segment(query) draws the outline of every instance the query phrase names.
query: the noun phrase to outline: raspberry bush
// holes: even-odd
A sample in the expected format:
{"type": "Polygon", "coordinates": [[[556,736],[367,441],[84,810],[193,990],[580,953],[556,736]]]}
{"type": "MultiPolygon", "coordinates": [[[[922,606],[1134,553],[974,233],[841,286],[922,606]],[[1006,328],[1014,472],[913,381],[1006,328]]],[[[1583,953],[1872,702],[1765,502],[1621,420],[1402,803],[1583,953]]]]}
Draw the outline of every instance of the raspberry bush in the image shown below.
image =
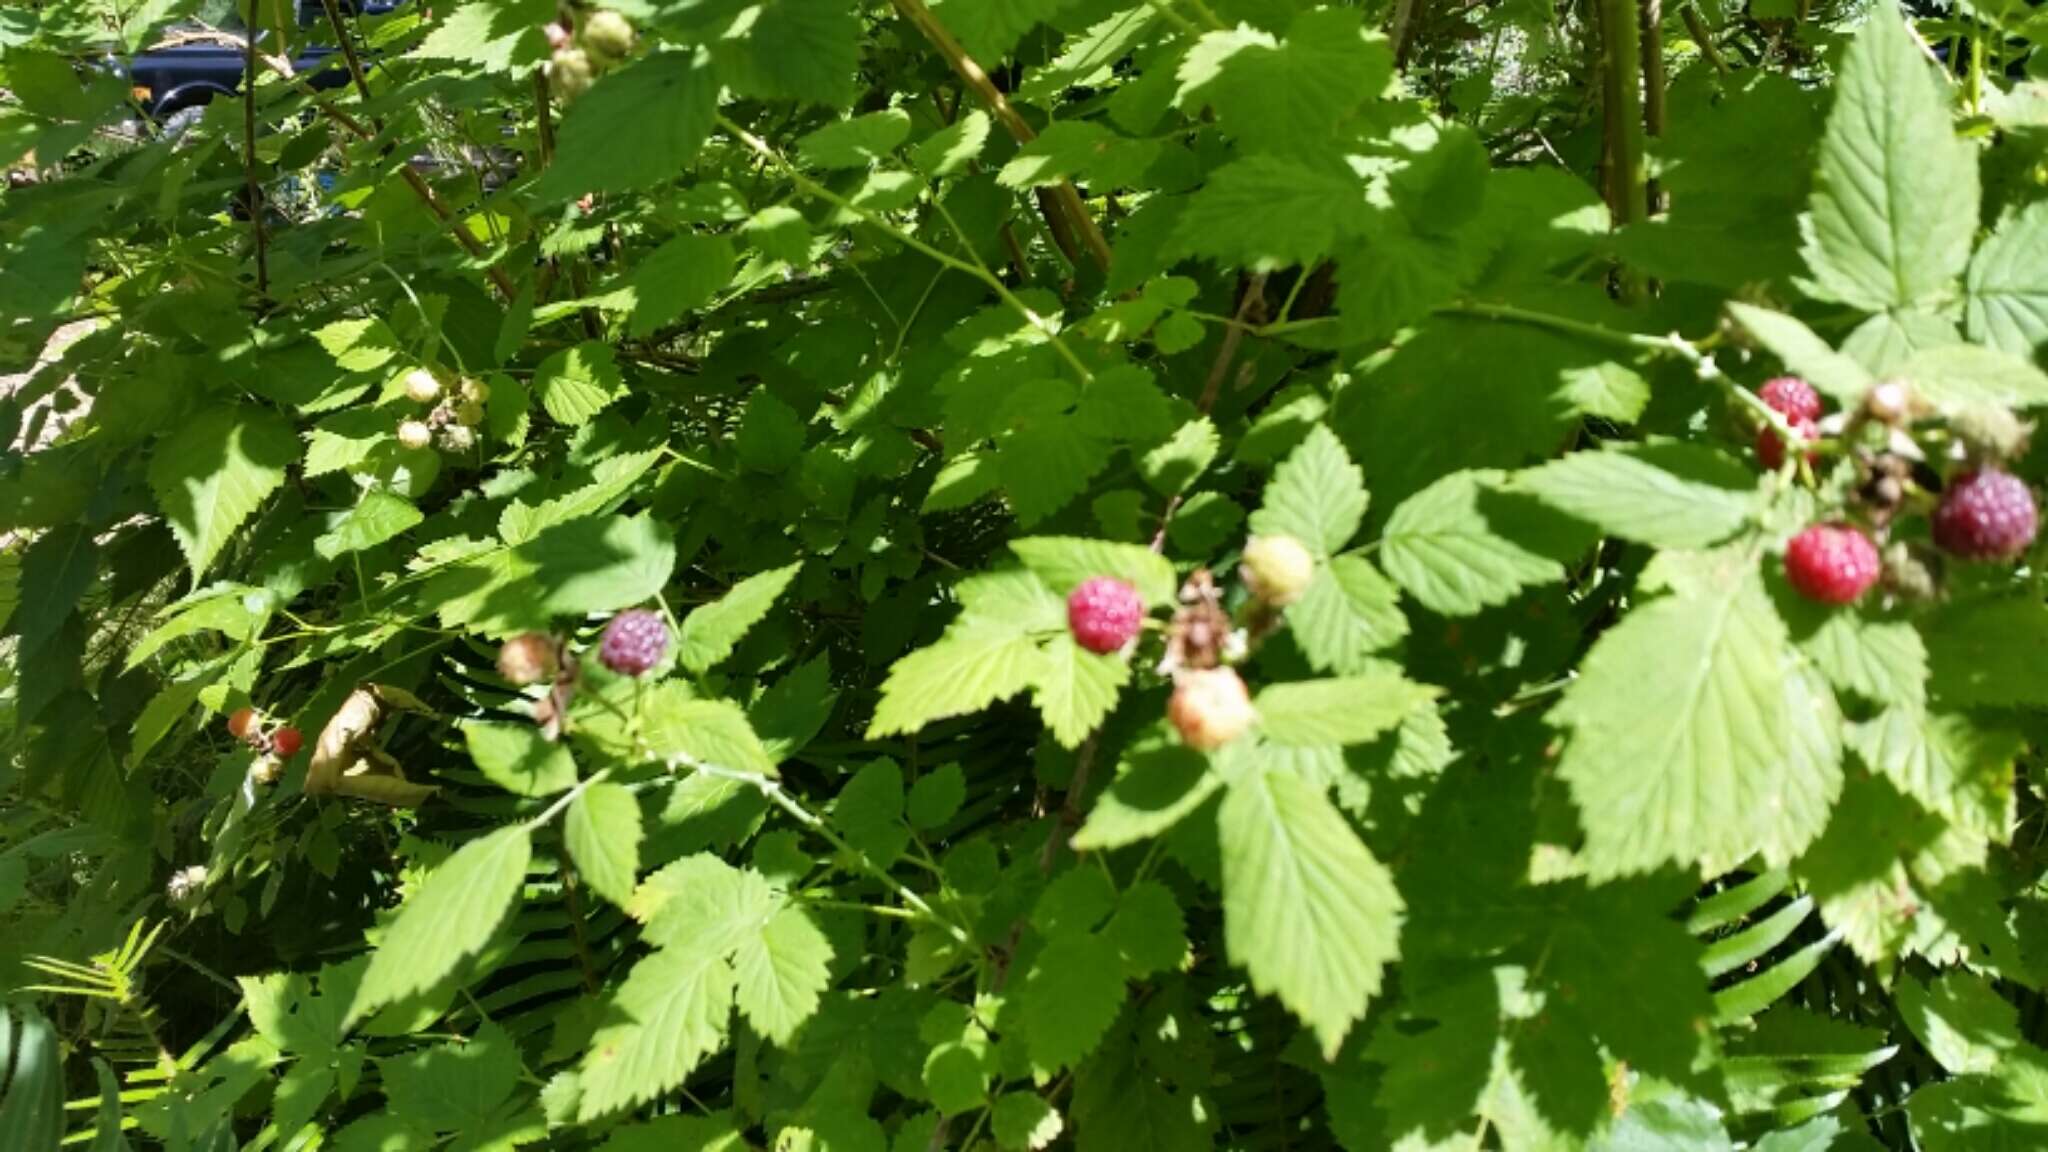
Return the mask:
{"type": "Polygon", "coordinates": [[[0,8],[0,397],[13,441],[0,470],[0,1149],[189,1152],[1166,1150],[1974,1150],[2048,1148],[2048,876],[2041,749],[2048,682],[2032,424],[2048,401],[2048,168],[2041,21],[2024,6],[1520,4],[1218,0],[482,0],[379,6],[80,2],[0,8]],[[168,40],[240,66],[244,84],[161,125],[141,113],[151,68],[111,66],[168,40]]]}

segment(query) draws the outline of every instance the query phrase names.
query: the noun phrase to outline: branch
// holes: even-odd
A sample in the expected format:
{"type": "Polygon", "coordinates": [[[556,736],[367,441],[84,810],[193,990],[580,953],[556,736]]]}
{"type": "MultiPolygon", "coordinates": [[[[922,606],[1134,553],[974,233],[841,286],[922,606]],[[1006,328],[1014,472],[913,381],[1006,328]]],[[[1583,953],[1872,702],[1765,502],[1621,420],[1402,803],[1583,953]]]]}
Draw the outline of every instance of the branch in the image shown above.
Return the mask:
{"type": "Polygon", "coordinates": [[[1713,40],[1713,34],[1698,11],[1695,4],[1689,0],[1680,7],[1680,13],[1690,36],[1720,76],[1727,76],[1731,70],[1713,40]]]}
{"type": "Polygon", "coordinates": [[[267,239],[264,221],[263,198],[256,167],[256,93],[259,55],[254,35],[244,37],[243,113],[243,131],[245,187],[254,240],[257,291],[259,298],[268,298],[267,239]]]}
{"type": "MultiPolygon", "coordinates": [[[[1663,14],[1663,0],[1640,0],[1640,55],[1643,78],[1644,115],[1643,120],[1645,134],[1650,140],[1663,138],[1666,119],[1666,72],[1662,32],[1663,14]]],[[[1646,214],[1655,215],[1661,211],[1662,192],[1655,180],[1647,180],[1645,187],[1646,214]]]]}
{"type": "MultiPolygon", "coordinates": [[[[918,29],[939,52],[967,86],[973,89],[1018,144],[1023,145],[1035,140],[1035,133],[976,61],[928,9],[923,0],[891,0],[897,11],[918,29]]],[[[1042,208],[1056,240],[1063,235],[1055,217],[1063,216],[1072,231],[1078,233],[1096,264],[1106,273],[1111,263],[1111,250],[1070,179],[1062,180],[1049,195],[1058,211],[1042,208]]],[[[1075,252],[1065,252],[1070,262],[1077,262],[1075,252]]]]}

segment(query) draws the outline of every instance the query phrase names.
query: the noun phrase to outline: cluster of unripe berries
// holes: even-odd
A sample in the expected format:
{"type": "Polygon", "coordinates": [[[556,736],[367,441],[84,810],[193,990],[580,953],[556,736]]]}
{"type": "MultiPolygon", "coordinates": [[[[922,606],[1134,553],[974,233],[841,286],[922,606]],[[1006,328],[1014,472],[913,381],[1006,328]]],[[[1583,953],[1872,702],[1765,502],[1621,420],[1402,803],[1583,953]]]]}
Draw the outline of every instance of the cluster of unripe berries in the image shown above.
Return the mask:
{"type": "Polygon", "coordinates": [[[257,758],[250,770],[251,777],[259,784],[273,784],[282,771],[283,762],[295,755],[303,745],[303,734],[295,727],[275,724],[253,707],[243,707],[230,714],[225,722],[230,734],[257,753],[257,758]]]}
{"type": "MultiPolygon", "coordinates": [[[[1242,646],[1241,634],[1234,632],[1216,605],[1213,587],[1204,572],[1189,582],[1168,637],[1168,662],[1175,678],[1167,716],[1184,744],[1201,751],[1213,751],[1243,736],[1258,718],[1247,688],[1239,673],[1222,659],[1242,646]]],[[[1098,654],[1122,653],[1134,646],[1147,616],[1143,598],[1131,584],[1109,576],[1096,576],[1073,588],[1067,599],[1069,632],[1080,647],[1098,654]]],[[[1253,537],[1244,548],[1241,574],[1261,614],[1298,602],[1314,578],[1315,559],[1299,541],[1287,536],[1253,537]]]]}
{"type": "MultiPolygon", "coordinates": [[[[1964,455],[1959,466],[1947,479],[1929,515],[1929,534],[1936,549],[1951,560],[1969,563],[2016,561],[2031,547],[2038,529],[2038,507],[2027,483],[2003,469],[2002,461],[2024,449],[2025,431],[2009,413],[1991,413],[1952,422],[1964,455]]],[[[1854,604],[1888,572],[1902,591],[1925,591],[1925,570],[1902,545],[1896,545],[1889,564],[1866,528],[1843,519],[1807,526],[1788,543],[1784,559],[1787,580],[1804,598],[1829,605],[1854,604]]],[[[1869,518],[1882,529],[1906,502],[1911,463],[1888,450],[1858,458],[1866,477],[1859,494],[1869,518]]],[[[1769,380],[1757,394],[1803,440],[1816,440],[1823,409],[1821,398],[1809,384],[1795,376],[1769,380]]],[[[1917,413],[1914,398],[1904,383],[1886,382],[1873,387],[1846,426],[1877,424],[1892,441],[1917,413]]],[[[1783,465],[1787,448],[1774,428],[1766,427],[1758,432],[1756,449],[1760,462],[1774,469],[1783,465]]]]}
{"type": "Polygon", "coordinates": [[[483,422],[489,387],[479,379],[462,378],[451,389],[433,369],[421,367],[407,373],[403,385],[406,396],[416,404],[432,406],[423,418],[407,418],[400,423],[396,434],[403,447],[415,450],[437,445],[444,451],[460,454],[469,452],[476,444],[476,427],[483,422]]]}
{"type": "Polygon", "coordinates": [[[545,70],[551,89],[557,98],[566,102],[586,91],[595,78],[631,53],[635,43],[635,32],[629,21],[617,12],[607,9],[596,9],[580,16],[566,15],[544,26],[552,53],[545,70]]]}

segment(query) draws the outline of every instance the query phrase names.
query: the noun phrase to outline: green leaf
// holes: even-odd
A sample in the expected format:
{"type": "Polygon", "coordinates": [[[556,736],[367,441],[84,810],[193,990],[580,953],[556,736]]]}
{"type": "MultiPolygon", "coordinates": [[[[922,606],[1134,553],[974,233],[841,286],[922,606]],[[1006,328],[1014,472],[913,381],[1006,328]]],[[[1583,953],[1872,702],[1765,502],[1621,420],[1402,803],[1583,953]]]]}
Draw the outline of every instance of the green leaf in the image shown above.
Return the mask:
{"type": "Polygon", "coordinates": [[[1149,606],[1155,608],[1175,603],[1178,583],[1172,564],[1147,547],[1081,537],[1033,537],[1010,541],[1010,549],[1061,598],[1089,579],[1106,576],[1121,580],[1135,588],[1149,606]]]}
{"type": "Polygon", "coordinates": [[[991,1108],[992,1128],[999,1148],[1007,1152],[1035,1152],[1050,1145],[1063,1132],[1064,1124],[1059,1113],[1043,1098],[1031,1092],[1012,1092],[999,1097],[991,1108]]]}
{"type": "Polygon", "coordinates": [[[1255,535],[1291,535],[1322,559],[1337,554],[1356,533],[1369,503],[1361,470],[1353,463],[1336,435],[1323,425],[1316,425],[1277,469],[1265,490],[1262,507],[1251,515],[1250,526],[1255,535]]]}
{"type": "Polygon", "coordinates": [[[722,956],[701,946],[667,949],[638,961],[610,1001],[607,1022],[594,1033],[589,1051],[580,1068],[581,1097],[577,1119],[587,1122],[649,1101],[680,1086],[701,1061],[724,1044],[736,985],[733,970],[722,956]]]}
{"type": "Polygon", "coordinates": [[[663,758],[681,758],[721,768],[774,776],[777,766],[752,728],[744,711],[728,700],[678,699],[665,693],[650,701],[643,714],[644,728],[642,736],[650,752],[663,758]]]}
{"type": "Polygon", "coordinates": [[[933,720],[974,711],[1036,685],[1045,672],[1046,658],[1032,634],[1064,627],[1065,603],[1030,572],[998,572],[970,578],[959,587],[966,608],[937,643],[903,657],[891,668],[868,731],[870,738],[915,731],[933,720]]]}
{"type": "Polygon", "coordinates": [[[1174,970],[1181,965],[1188,947],[1185,924],[1179,904],[1168,889],[1156,881],[1145,880],[1134,883],[1121,894],[1115,914],[1103,931],[1104,937],[1114,944],[1122,957],[1125,975],[1132,979],[1142,979],[1159,972],[1174,970]]]}
{"type": "Polygon", "coordinates": [[[1193,113],[1205,104],[1213,107],[1224,130],[1236,138],[1240,148],[1312,155],[1330,146],[1331,138],[1362,103],[1379,96],[1393,73],[1393,56],[1384,38],[1362,30],[1359,12],[1340,9],[1306,11],[1293,22],[1283,43],[1246,25],[1205,34],[1187,54],[1177,71],[1181,86],[1175,103],[1193,113]]]}
{"type": "Polygon", "coordinates": [[[1437,690],[1411,682],[1396,672],[1382,671],[1372,674],[1342,679],[1300,681],[1271,685],[1261,690],[1255,699],[1262,737],[1276,744],[1298,747],[1317,747],[1366,743],[1398,726],[1406,715],[1433,698],[1437,690]]]}
{"type": "Polygon", "coordinates": [[[372,490],[364,493],[359,501],[326,533],[315,539],[314,548],[319,555],[331,559],[354,552],[366,551],[405,533],[423,522],[424,517],[414,505],[402,498],[380,490],[372,490]]]}
{"type": "Polygon", "coordinates": [[[1150,488],[1162,495],[1172,496],[1181,494],[1206,471],[1214,461],[1220,448],[1219,436],[1213,423],[1205,416],[1184,423],[1171,438],[1145,454],[1140,463],[1140,472],[1150,488]]]}
{"type": "Polygon", "coordinates": [[[1947,707],[2048,707],[2048,678],[2039,674],[2048,656],[2048,609],[2036,600],[2021,598],[1958,604],[1922,620],[1921,629],[1928,650],[1931,694],[1947,707]]]}
{"type": "Polygon", "coordinates": [[[535,371],[534,386],[543,407],[553,419],[572,426],[581,425],[625,394],[624,382],[614,362],[614,352],[608,344],[586,342],[556,353],[543,361],[535,371]]]}
{"type": "Polygon", "coordinates": [[[2013,819],[2014,795],[2014,763],[2025,743],[2016,731],[1986,727],[1959,713],[1931,714],[1911,705],[1891,707],[1871,720],[1849,727],[1848,743],[1872,770],[1890,779],[1901,791],[1960,827],[2001,841],[2008,836],[2013,819]]]}
{"type": "Polygon", "coordinates": [[[687,312],[704,307],[731,282],[736,258],[731,241],[724,236],[685,232],[666,241],[633,269],[630,282],[634,295],[629,331],[636,338],[645,338],[662,329],[687,312]]]}
{"type": "Polygon", "coordinates": [[[1945,972],[1926,985],[1909,975],[1898,982],[1896,999],[1900,1015],[1930,1055],[1952,1076],[1996,1074],[2004,1062],[2030,1047],[2020,1031],[2017,1009],[1997,994],[1981,977],[1965,972],[1945,972]]]}
{"type": "Polygon", "coordinates": [[[427,582],[421,595],[450,627],[469,625],[497,636],[550,625],[554,617],[615,611],[649,601],[664,587],[675,565],[675,546],[666,531],[646,516],[586,518],[553,527],[514,548],[488,551],[448,566],[427,582]]]}
{"type": "Polygon", "coordinates": [[[299,440],[286,420],[264,409],[244,406],[212,406],[196,415],[159,445],[149,465],[149,483],[197,583],[244,521],[285,482],[285,469],[299,458],[299,440]]]}
{"type": "Polygon", "coordinates": [[[732,962],[737,979],[736,1005],[758,1031],[778,1044],[787,1045],[799,1027],[817,1011],[821,994],[829,983],[829,964],[833,955],[832,945],[802,908],[787,907],[778,912],[741,944],[732,962]]]}
{"type": "Polygon", "coordinates": [[[742,463],[751,471],[772,475],[786,472],[801,456],[806,435],[803,417],[767,389],[759,389],[749,400],[743,412],[734,447],[742,463]]]}
{"type": "Polygon", "coordinates": [[[536,195],[549,200],[568,199],[585,193],[630,191],[675,178],[693,160],[712,128],[717,108],[718,83],[710,56],[704,50],[683,48],[655,52],[604,77],[572,105],[561,123],[554,160],[535,187],[536,195]]]}
{"type": "Polygon", "coordinates": [[[942,24],[955,35],[970,53],[985,65],[992,67],[1010,53],[1024,33],[1073,4],[1076,0],[930,0],[930,9],[942,24]]]}
{"type": "Polygon", "coordinates": [[[630,915],[644,925],[643,941],[654,947],[713,952],[722,957],[733,952],[779,910],[783,901],[758,872],[736,868],[707,853],[682,857],[654,872],[635,889],[625,908],[630,915]]]}
{"type": "Polygon", "coordinates": [[[1947,95],[1929,63],[1915,47],[1900,13],[1888,4],[1875,10],[1847,49],[1837,76],[1835,99],[1820,145],[1818,172],[1808,217],[1803,221],[1804,254],[1814,282],[1809,290],[1819,297],[1874,312],[1948,303],[1967,262],[1978,218],[1979,181],[1975,146],[1958,139],[1952,127],[1947,95]]]}
{"type": "Polygon", "coordinates": [[[1403,502],[1390,516],[1383,531],[1381,561],[1389,576],[1425,607],[1445,615],[1472,615],[1487,607],[1505,604],[1524,588],[1563,580],[1566,571],[1558,560],[1536,553],[1499,533],[1483,507],[1503,475],[1495,472],[1459,471],[1446,476],[1403,502]]]}
{"type": "Polygon", "coordinates": [[[346,1016],[351,1025],[376,1011],[434,987],[465,961],[483,950],[505,920],[521,892],[531,851],[529,827],[516,823],[467,843],[437,868],[403,908],[378,943],[346,1016]]]}
{"type": "Polygon", "coordinates": [[[1123,968],[1115,947],[1103,936],[1086,933],[1066,933],[1053,938],[1040,952],[1024,982],[1022,993],[1026,1045],[1036,1072],[1049,1076],[1078,1063],[1098,1046],[1125,999],[1123,968]]]}
{"type": "Polygon", "coordinates": [[[901,770],[894,762],[885,759],[871,762],[862,768],[841,791],[831,810],[831,822],[839,828],[851,846],[864,854],[877,866],[887,868],[908,846],[911,834],[903,819],[905,794],[901,770]]]}
{"type": "Polygon", "coordinates": [[[369,372],[383,367],[402,354],[401,343],[384,320],[373,318],[335,320],[312,333],[316,341],[344,372],[369,372]]]}
{"type": "Polygon", "coordinates": [[[1399,591],[1362,556],[1342,554],[1319,566],[1303,598],[1286,608],[1286,618],[1295,641],[1316,669],[1346,674],[1360,672],[1373,665],[1371,654],[1399,642],[1409,631],[1408,621],[1399,608],[1399,591]]]}
{"type": "Polygon", "coordinates": [[[583,880],[599,895],[617,905],[625,906],[634,895],[642,835],[641,814],[638,801],[632,790],[620,784],[601,782],[592,784],[573,800],[565,814],[563,828],[566,846],[583,880]]]}
{"type": "Polygon", "coordinates": [[[1528,493],[1559,510],[1600,528],[1603,532],[1657,548],[1700,549],[1718,543],[1742,528],[1758,511],[1755,474],[1729,458],[1703,446],[1664,442],[1573,453],[1541,467],[1513,475],[1508,489],[1528,493]]]}
{"type": "Polygon", "coordinates": [[[1857,612],[1818,611],[1809,632],[1795,622],[1795,635],[1802,649],[1837,690],[1884,704],[1917,706],[1924,700],[1928,675],[1926,651],[1921,637],[1908,622],[1882,620],[1857,612]]]}
{"type": "Polygon", "coordinates": [[[1981,407],[2029,408],[2048,405],[2048,375],[2025,359],[2000,350],[1969,345],[1953,345],[1916,353],[1900,367],[1897,374],[1911,382],[1920,396],[1946,415],[1981,407]]]}
{"type": "Polygon", "coordinates": [[[2034,202],[2015,215],[2005,218],[1976,251],[1966,275],[1966,326],[1971,339],[1990,344],[2015,355],[2031,359],[2048,337],[2048,203],[2034,202]]]}
{"type": "Polygon", "coordinates": [[[686,669],[701,674],[728,657],[739,640],[766,615],[801,567],[800,563],[755,574],[736,584],[719,600],[696,608],[683,621],[678,659],[686,669]]]}
{"type": "Polygon", "coordinates": [[[989,116],[978,108],[967,112],[952,123],[929,136],[910,150],[911,163],[927,176],[935,179],[955,174],[979,156],[987,140],[991,126],[989,116]]]}
{"type": "Polygon", "coordinates": [[[1211,770],[1208,757],[1175,743],[1153,743],[1128,752],[1115,781],[1098,797],[1081,830],[1074,836],[1073,847],[1078,851],[1094,851],[1118,848],[1163,834],[1200,807],[1223,787],[1224,776],[1211,770]]]}
{"type": "Polygon", "coordinates": [[[33,653],[60,629],[98,573],[101,551],[91,530],[79,525],[66,525],[43,533],[21,552],[17,600],[7,618],[7,630],[19,638],[16,655],[33,653]]]}
{"type": "Polygon", "coordinates": [[[1570,732],[1558,770],[1577,803],[1586,833],[1583,860],[1596,879],[1650,871],[1666,863],[1716,875],[1759,853],[1769,865],[1782,865],[1820,834],[1842,782],[1838,723],[1831,696],[1798,662],[1783,624],[1765,593],[1754,554],[1738,548],[1703,554],[1663,553],[1644,576],[1644,592],[1667,589],[1669,594],[1641,603],[1596,642],[1550,720],[1570,732]]]}
{"type": "Polygon", "coordinates": [[[707,1115],[665,1115],[646,1122],[614,1129],[599,1152],[750,1152],[750,1147],[728,1113],[718,1112],[707,1115]]]}
{"type": "Polygon", "coordinates": [[[804,162],[819,168],[864,168],[884,160],[909,137],[912,125],[910,115],[900,109],[886,109],[830,123],[807,134],[797,141],[797,149],[804,162]]]}
{"type": "Polygon", "coordinates": [[[1786,370],[1805,379],[1818,390],[1845,406],[1860,404],[1874,379],[1869,370],[1855,359],[1837,352],[1798,320],[1785,314],[1731,300],[1727,305],[1730,315],[1770,352],[1778,358],[1786,370]]]}
{"type": "Polygon", "coordinates": [[[763,0],[743,35],[719,42],[725,80],[741,93],[765,99],[786,99],[840,107],[852,103],[857,93],[857,74],[862,41],[862,24],[858,12],[838,0],[763,0]]]}
{"type": "Polygon", "coordinates": [[[505,3],[477,0],[454,9],[435,26],[416,51],[424,59],[446,59],[474,64],[489,72],[510,72],[536,63],[547,57],[548,43],[540,27],[553,15],[544,3],[526,0],[505,3]]]}
{"type": "Polygon", "coordinates": [[[539,797],[566,791],[577,783],[577,768],[567,747],[543,739],[533,724],[509,724],[472,721],[460,725],[469,754],[481,773],[491,782],[518,796],[539,797]]]}
{"type": "Polygon", "coordinates": [[[965,782],[963,770],[958,763],[950,763],[921,775],[911,787],[907,802],[907,815],[913,827],[921,831],[933,830],[947,823],[958,811],[965,798],[965,782]]]}
{"type": "Polygon", "coordinates": [[[520,1080],[521,1063],[516,1043],[497,1024],[485,1024],[467,1039],[408,1052],[377,1062],[391,1112],[428,1130],[465,1132],[489,1126],[498,1107],[510,1096],[520,1080]]]}
{"type": "Polygon", "coordinates": [[[1115,654],[1098,654],[1082,649],[1070,634],[1060,633],[1045,644],[1034,688],[1034,701],[1058,743],[1068,748],[1076,748],[1098,727],[1116,705],[1120,690],[1130,679],[1130,666],[1115,654]]]}
{"type": "Polygon", "coordinates": [[[1332,253],[1340,241],[1362,233],[1371,220],[1364,182],[1348,169],[1328,162],[1313,163],[1270,155],[1253,155],[1234,161],[1212,173],[1208,183],[1190,199],[1179,220],[1175,241],[1193,255],[1212,257],[1226,265],[1267,272],[1295,265],[1312,266],[1332,253]]]}
{"type": "Polygon", "coordinates": [[[1288,772],[1253,770],[1231,784],[1219,814],[1226,944],[1231,961],[1247,967],[1255,990],[1276,995],[1316,1035],[1325,1058],[1333,1058],[1353,1025],[1365,1015],[1369,999],[1379,991],[1383,968],[1397,957],[1403,902],[1385,868],[1375,859],[1318,787],[1288,772]]]}

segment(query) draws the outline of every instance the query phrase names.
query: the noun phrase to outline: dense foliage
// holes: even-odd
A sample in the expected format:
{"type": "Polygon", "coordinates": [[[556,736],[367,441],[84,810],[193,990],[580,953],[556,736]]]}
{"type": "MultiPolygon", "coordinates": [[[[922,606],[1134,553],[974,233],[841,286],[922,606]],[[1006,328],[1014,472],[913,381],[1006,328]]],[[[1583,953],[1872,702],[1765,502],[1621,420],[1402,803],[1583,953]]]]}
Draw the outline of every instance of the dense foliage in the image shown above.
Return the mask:
{"type": "Polygon", "coordinates": [[[2041,1150],[2048,1142],[2048,854],[2043,848],[2048,639],[2028,411],[2048,401],[2048,101],[2041,15],[1993,0],[1917,15],[1822,0],[1316,3],[1302,0],[468,0],[445,7],[8,0],[0,17],[0,366],[12,453],[0,473],[6,672],[0,740],[0,1148],[921,1152],[927,1149],[2041,1150]],[[167,40],[237,52],[250,84],[160,124],[119,63],[167,40]]]}

